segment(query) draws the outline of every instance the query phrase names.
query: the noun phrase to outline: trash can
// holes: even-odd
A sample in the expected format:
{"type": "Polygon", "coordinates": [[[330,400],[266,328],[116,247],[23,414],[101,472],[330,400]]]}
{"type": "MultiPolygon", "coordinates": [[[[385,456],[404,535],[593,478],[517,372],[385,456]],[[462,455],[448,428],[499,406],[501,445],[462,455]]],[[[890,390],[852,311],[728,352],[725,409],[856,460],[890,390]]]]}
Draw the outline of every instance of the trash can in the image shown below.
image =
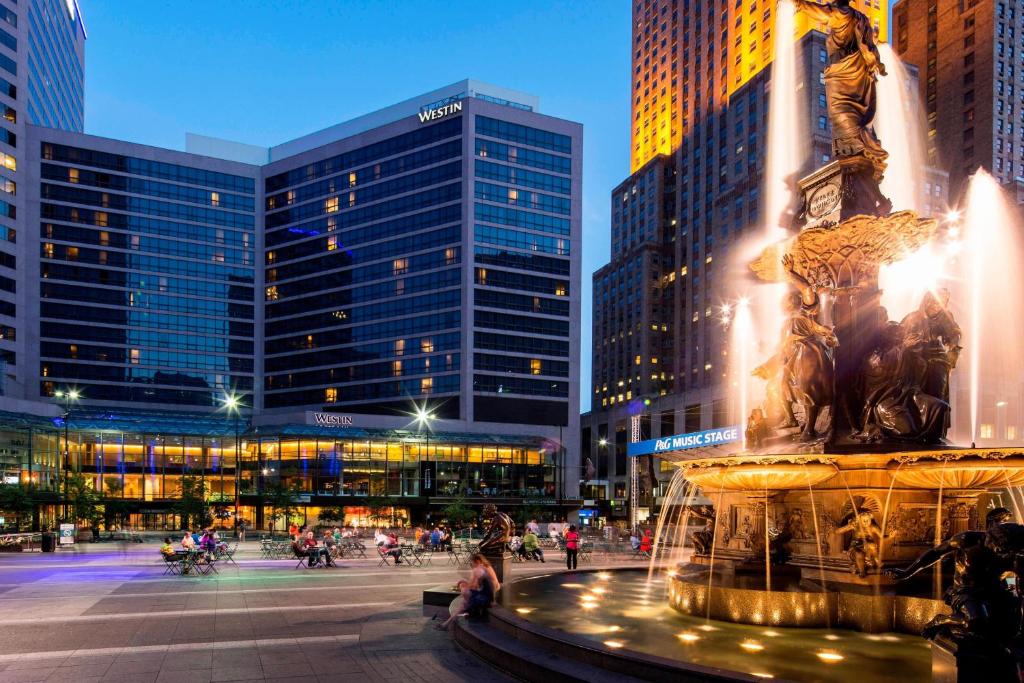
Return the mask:
{"type": "Polygon", "coordinates": [[[49,532],[44,532],[41,537],[41,552],[54,552],[56,543],[55,542],[55,535],[49,532]]]}

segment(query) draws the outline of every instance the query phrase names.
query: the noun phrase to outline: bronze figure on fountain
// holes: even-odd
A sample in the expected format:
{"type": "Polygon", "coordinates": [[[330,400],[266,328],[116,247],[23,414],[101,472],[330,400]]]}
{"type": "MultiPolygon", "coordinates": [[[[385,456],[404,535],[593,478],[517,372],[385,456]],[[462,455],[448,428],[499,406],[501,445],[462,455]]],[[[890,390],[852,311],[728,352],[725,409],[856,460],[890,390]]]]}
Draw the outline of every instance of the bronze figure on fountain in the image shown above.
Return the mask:
{"type": "Polygon", "coordinates": [[[714,508],[710,506],[687,506],[686,510],[693,516],[697,518],[705,521],[705,527],[701,530],[693,533],[691,537],[696,555],[710,555],[714,538],[714,529],[716,520],[716,516],[714,508]]]}
{"type": "Polygon", "coordinates": [[[792,0],[798,10],[813,20],[827,25],[829,30],[826,45],[828,64],[824,72],[828,112],[832,130],[834,154],[842,167],[843,219],[858,214],[885,216],[892,208],[891,202],[883,196],[879,188],[885,169],[888,155],[882,147],[871,125],[876,111],[876,76],[887,74],[875,41],[874,30],[867,16],[850,6],[850,0],[836,0],[832,3],[820,4],[811,0],[792,0]]]}
{"type": "Polygon", "coordinates": [[[884,537],[881,529],[870,511],[862,509],[851,514],[847,522],[833,531],[838,534],[852,532],[852,537],[848,552],[851,564],[851,572],[864,579],[870,570],[875,570],[879,568],[880,547],[884,537]]]}
{"type": "Polygon", "coordinates": [[[1016,680],[1024,654],[1022,646],[1022,611],[1024,607],[1018,582],[1024,570],[1024,526],[1013,522],[1012,512],[999,506],[987,513],[985,531],[966,531],[958,534],[922,554],[908,568],[887,570],[886,574],[899,580],[905,580],[951,556],[954,567],[952,583],[943,597],[953,612],[937,616],[925,626],[922,635],[941,644],[949,644],[955,649],[959,668],[970,667],[976,675],[989,674],[988,680],[1016,680]]]}

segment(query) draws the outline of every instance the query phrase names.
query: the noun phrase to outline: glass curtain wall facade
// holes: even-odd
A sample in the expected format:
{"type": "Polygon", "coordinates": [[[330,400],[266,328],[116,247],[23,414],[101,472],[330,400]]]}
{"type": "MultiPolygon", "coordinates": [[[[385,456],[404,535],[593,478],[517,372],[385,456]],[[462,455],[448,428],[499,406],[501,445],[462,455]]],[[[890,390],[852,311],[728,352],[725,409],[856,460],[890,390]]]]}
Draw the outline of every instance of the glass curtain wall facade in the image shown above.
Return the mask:
{"type": "MultiPolygon", "coordinates": [[[[66,388],[77,388],[91,403],[169,405],[211,408],[227,393],[252,394],[254,370],[255,174],[241,175],[51,141],[52,131],[33,128],[44,138],[40,144],[39,265],[39,356],[40,396],[49,397],[66,388]]],[[[80,144],[91,140],[79,135],[80,144]]]]}
{"type": "Polygon", "coordinates": [[[474,246],[474,343],[473,370],[474,418],[481,421],[563,425],[569,421],[570,350],[572,249],[580,246],[571,239],[573,204],[573,137],[484,115],[475,115],[473,204],[474,246]]]}
{"type": "Polygon", "coordinates": [[[295,167],[269,175],[265,181],[265,406],[269,409],[311,405],[389,415],[410,411],[410,401],[433,403],[437,418],[460,418],[461,285],[462,118],[456,117],[347,149],[320,148],[295,167]]]}

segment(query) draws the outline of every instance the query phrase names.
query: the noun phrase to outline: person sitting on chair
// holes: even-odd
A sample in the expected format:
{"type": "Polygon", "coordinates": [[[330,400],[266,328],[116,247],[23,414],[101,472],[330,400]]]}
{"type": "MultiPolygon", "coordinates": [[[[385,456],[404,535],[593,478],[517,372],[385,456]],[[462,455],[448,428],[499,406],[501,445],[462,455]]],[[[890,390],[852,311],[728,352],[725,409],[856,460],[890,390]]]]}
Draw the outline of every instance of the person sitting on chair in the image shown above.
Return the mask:
{"type": "Polygon", "coordinates": [[[322,559],[326,567],[330,563],[328,548],[319,546],[312,531],[307,531],[304,542],[304,546],[309,558],[309,566],[313,567],[322,559]]]}
{"type": "Polygon", "coordinates": [[[523,537],[520,552],[523,557],[529,559],[538,560],[543,563],[544,561],[543,553],[539,545],[539,540],[535,532],[528,527],[526,533],[523,537]]]}
{"type": "Polygon", "coordinates": [[[325,529],[323,537],[323,545],[327,552],[327,560],[329,565],[334,565],[333,560],[340,556],[340,547],[335,538],[334,534],[329,529],[325,529]]]}

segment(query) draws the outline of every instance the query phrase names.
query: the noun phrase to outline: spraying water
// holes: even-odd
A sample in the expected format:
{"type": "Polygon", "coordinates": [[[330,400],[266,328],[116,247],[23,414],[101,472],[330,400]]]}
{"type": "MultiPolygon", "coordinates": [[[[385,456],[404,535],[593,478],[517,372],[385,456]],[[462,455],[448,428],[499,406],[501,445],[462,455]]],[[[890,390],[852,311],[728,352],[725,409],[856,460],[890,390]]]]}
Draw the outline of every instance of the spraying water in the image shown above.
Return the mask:
{"type": "MultiPolygon", "coordinates": [[[[785,239],[790,235],[781,225],[789,223],[788,213],[793,206],[796,183],[810,149],[793,141],[807,139],[805,87],[799,79],[796,36],[797,23],[795,6],[788,1],[777,3],[769,98],[768,125],[765,172],[763,229],[751,236],[736,250],[735,281],[743,282],[750,276],[746,265],[767,246],[785,239]]],[[[744,428],[751,407],[761,402],[764,392],[764,382],[750,382],[749,372],[774,352],[784,322],[781,303],[787,287],[783,284],[762,284],[753,289],[748,297],[741,298],[733,328],[729,354],[739,395],[737,420],[744,428]],[[741,307],[747,309],[741,319],[741,307]]]]}
{"type": "Polygon", "coordinates": [[[1021,411],[1018,400],[1024,357],[1019,340],[1024,338],[1024,327],[1020,314],[1024,281],[1021,276],[1022,253],[1017,220],[997,181],[984,170],[979,170],[969,181],[964,215],[963,234],[965,258],[961,264],[962,278],[966,285],[966,292],[961,292],[962,310],[969,312],[963,344],[968,350],[970,442],[998,443],[1010,435],[1007,427],[1013,426],[1015,433],[1011,438],[1021,438],[1017,419],[1021,411]]]}
{"type": "Polygon", "coordinates": [[[873,124],[877,135],[888,153],[888,165],[880,190],[892,201],[894,210],[922,210],[926,160],[924,148],[924,120],[916,83],[889,44],[883,43],[878,45],[882,61],[886,66],[889,75],[879,78],[877,85],[877,109],[873,124]]]}
{"type": "MultiPolygon", "coordinates": [[[[881,186],[882,192],[892,201],[894,210],[923,210],[926,159],[924,139],[924,118],[916,83],[890,45],[884,43],[877,46],[889,75],[880,78],[877,85],[877,110],[873,124],[876,132],[889,155],[887,168],[881,186]]],[[[882,303],[894,320],[900,320],[918,306],[925,292],[937,290],[946,267],[947,252],[929,244],[901,261],[881,268],[878,281],[883,292],[882,303]]]]}

